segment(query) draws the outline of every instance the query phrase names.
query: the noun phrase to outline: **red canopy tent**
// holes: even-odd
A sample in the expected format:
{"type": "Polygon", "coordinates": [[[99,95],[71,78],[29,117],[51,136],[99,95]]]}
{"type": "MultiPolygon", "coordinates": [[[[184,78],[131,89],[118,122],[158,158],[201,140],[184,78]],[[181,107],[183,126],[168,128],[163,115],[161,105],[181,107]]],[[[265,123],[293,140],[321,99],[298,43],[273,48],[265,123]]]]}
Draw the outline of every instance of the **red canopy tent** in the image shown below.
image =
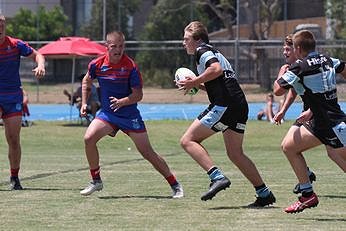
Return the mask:
{"type": "MultiPolygon", "coordinates": [[[[67,59],[72,59],[72,69],[71,84],[72,82],[71,92],[74,92],[73,88],[75,76],[75,62],[76,58],[86,56],[97,56],[106,53],[106,47],[92,41],[88,38],[82,37],[62,37],[55,41],[50,43],[37,50],[47,58],[53,58],[58,59],[62,58],[64,59],[69,58],[67,59]]],[[[72,118],[72,106],[71,108],[71,116],[72,118]]]]}
{"type": "Polygon", "coordinates": [[[42,47],[38,51],[43,55],[53,58],[69,58],[77,56],[96,56],[105,53],[106,49],[105,47],[97,43],[92,41],[88,38],[82,37],[61,37],[61,38],[42,47]]]}

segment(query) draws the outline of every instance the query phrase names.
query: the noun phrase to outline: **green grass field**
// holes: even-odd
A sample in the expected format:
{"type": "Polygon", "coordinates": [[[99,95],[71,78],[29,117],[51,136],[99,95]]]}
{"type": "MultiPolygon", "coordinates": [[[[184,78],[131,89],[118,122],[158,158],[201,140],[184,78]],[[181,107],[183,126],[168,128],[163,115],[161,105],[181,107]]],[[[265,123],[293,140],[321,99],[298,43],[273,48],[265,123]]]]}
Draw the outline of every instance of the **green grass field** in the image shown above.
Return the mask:
{"type": "Polygon", "coordinates": [[[208,188],[209,182],[207,175],[179,146],[179,139],[189,124],[189,121],[148,121],[147,126],[152,144],[157,151],[163,155],[184,186],[185,198],[178,200],[170,199],[171,191],[165,180],[152,168],[150,164],[142,159],[127,136],[121,133],[115,138],[107,137],[99,142],[104,190],[84,198],[78,193],[90,181],[86,158],[84,154],[83,137],[86,128],[65,122],[37,122],[31,127],[22,129],[22,158],[21,175],[24,191],[8,191],[9,172],[6,146],[2,127],[0,142],[0,230],[199,230],[295,230],[346,230],[346,188],[345,175],[327,156],[322,146],[306,153],[308,164],[316,173],[318,181],[313,184],[320,200],[319,206],[294,215],[284,213],[283,209],[297,199],[292,190],[297,181],[286,159],[280,149],[281,139],[291,124],[290,120],[281,126],[274,126],[265,122],[249,121],[244,146],[245,151],[256,164],[264,179],[276,196],[277,202],[274,206],[262,209],[249,209],[244,207],[255,200],[255,193],[253,188],[240,172],[226,157],[222,138],[219,134],[206,141],[204,145],[210,152],[215,162],[232,181],[231,188],[221,192],[212,200],[205,202],[200,200],[201,194],[208,188]]]}

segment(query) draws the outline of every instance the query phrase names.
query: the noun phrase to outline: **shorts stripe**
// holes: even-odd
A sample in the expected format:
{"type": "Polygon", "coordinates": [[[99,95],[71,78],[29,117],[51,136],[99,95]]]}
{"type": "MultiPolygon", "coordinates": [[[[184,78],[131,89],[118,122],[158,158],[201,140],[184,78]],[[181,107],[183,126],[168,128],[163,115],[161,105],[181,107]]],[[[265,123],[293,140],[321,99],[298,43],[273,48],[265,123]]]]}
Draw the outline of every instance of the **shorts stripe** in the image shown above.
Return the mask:
{"type": "Polygon", "coordinates": [[[346,146],[346,126],[345,122],[342,122],[339,124],[334,127],[333,126],[333,130],[339,140],[343,145],[344,146],[346,146]]]}
{"type": "Polygon", "coordinates": [[[208,111],[208,112],[204,114],[204,116],[200,118],[200,122],[207,127],[217,132],[226,130],[228,127],[228,126],[220,122],[219,122],[227,109],[227,107],[215,106],[208,111]]]}

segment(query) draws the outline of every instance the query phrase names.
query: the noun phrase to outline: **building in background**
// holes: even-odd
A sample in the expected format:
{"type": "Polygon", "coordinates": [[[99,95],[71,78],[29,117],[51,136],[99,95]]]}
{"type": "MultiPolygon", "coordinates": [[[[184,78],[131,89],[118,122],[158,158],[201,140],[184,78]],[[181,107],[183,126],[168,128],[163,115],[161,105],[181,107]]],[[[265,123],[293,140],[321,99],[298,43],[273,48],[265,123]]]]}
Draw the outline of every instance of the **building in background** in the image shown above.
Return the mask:
{"type": "Polygon", "coordinates": [[[64,11],[64,12],[68,17],[73,29],[73,35],[80,35],[80,29],[82,26],[90,21],[92,17],[91,12],[92,14],[92,10],[93,0],[72,0],[74,1],[68,0],[61,0],[61,5],[64,11]]]}
{"type": "Polygon", "coordinates": [[[36,12],[37,9],[39,5],[44,5],[46,9],[50,10],[56,6],[59,6],[61,1],[59,0],[0,0],[0,13],[4,15],[6,17],[11,17],[15,15],[20,8],[23,8],[28,9],[34,12],[36,12]]]}
{"type": "MultiPolygon", "coordinates": [[[[282,5],[281,14],[278,21],[275,22],[272,28],[271,34],[271,38],[275,39],[280,38],[285,34],[292,33],[297,25],[302,24],[318,24],[322,33],[322,38],[326,38],[327,25],[324,7],[324,0],[305,1],[297,0],[283,0],[282,5]]],[[[64,12],[68,17],[73,29],[73,35],[80,36],[80,28],[91,20],[92,7],[95,0],[12,0],[0,0],[0,12],[7,17],[11,17],[15,15],[18,10],[22,7],[36,12],[39,5],[43,5],[48,10],[49,10],[56,6],[61,6],[64,12]]],[[[130,18],[128,25],[130,29],[131,36],[134,40],[138,39],[139,34],[143,31],[144,26],[150,13],[150,10],[157,1],[153,0],[142,0],[140,3],[139,10],[132,16],[130,18]]],[[[247,21],[244,9],[241,6],[240,11],[240,38],[247,38],[248,32],[246,28],[247,21]]],[[[212,34],[212,39],[223,39],[227,37],[224,30],[221,30],[212,34]]],[[[119,0],[119,7],[121,2],[126,0],[119,0]]],[[[240,5],[244,4],[242,0],[240,0],[240,5]]]]}
{"type": "MultiPolygon", "coordinates": [[[[325,38],[327,33],[327,24],[326,13],[324,9],[324,0],[303,1],[299,0],[281,0],[281,11],[279,19],[273,23],[268,40],[281,40],[286,34],[294,32],[300,25],[313,27],[321,35],[317,38],[325,38]],[[320,27],[316,29],[316,24],[320,27]]],[[[61,6],[66,16],[68,16],[70,24],[73,28],[71,36],[82,36],[80,29],[92,19],[92,13],[93,5],[97,0],[0,0],[0,11],[8,18],[13,17],[21,7],[35,12],[41,4],[48,10],[56,6],[61,6]]],[[[137,12],[132,15],[127,23],[129,29],[130,40],[138,40],[140,34],[143,30],[149,16],[152,8],[158,1],[156,0],[141,0],[137,12]]],[[[70,60],[49,60],[48,63],[47,81],[62,82],[66,82],[70,80],[71,64],[70,60]]],[[[241,7],[239,16],[239,40],[247,40],[250,34],[249,27],[244,8],[241,7]]],[[[281,52],[277,47],[282,45],[275,42],[275,44],[269,44],[270,48],[265,48],[269,53],[273,66],[278,66],[281,59],[281,52]]],[[[257,68],[253,67],[247,65],[245,72],[239,67],[240,73],[244,73],[242,77],[248,82],[255,83],[260,80],[251,71],[257,68]]],[[[214,40],[226,40],[229,38],[227,29],[216,30],[211,33],[210,38],[214,40]]],[[[226,49],[225,54],[229,54],[229,60],[235,62],[233,58],[241,56],[234,54],[234,44],[228,45],[217,44],[219,49],[226,49]]],[[[76,69],[76,73],[78,74],[83,72],[89,60],[81,60],[77,60],[76,69]]],[[[105,1],[110,5],[110,0],[98,0],[99,4],[105,1]]],[[[120,5],[127,0],[119,0],[115,3],[120,5]]],[[[32,73],[24,73],[28,78],[32,78],[32,73]]],[[[250,50],[253,46],[248,45],[243,50],[250,50]]],[[[196,4],[197,0],[187,1],[187,3],[196,4]]],[[[239,0],[241,6],[245,3],[245,0],[239,0]]],[[[260,1],[253,1],[252,4],[259,4],[260,1]]],[[[30,68],[20,68],[23,70],[30,70],[30,68]]],[[[236,25],[233,26],[235,36],[236,25]]],[[[160,49],[159,44],[157,44],[158,52],[160,49]]],[[[138,52],[138,50],[132,50],[133,53],[138,52]]],[[[113,9],[121,9],[121,7],[116,7],[113,9]]],[[[26,62],[22,62],[23,67],[24,66],[26,62]]],[[[254,62],[248,62],[252,65],[254,62]]],[[[31,62],[26,65],[30,66],[31,62]]]]}

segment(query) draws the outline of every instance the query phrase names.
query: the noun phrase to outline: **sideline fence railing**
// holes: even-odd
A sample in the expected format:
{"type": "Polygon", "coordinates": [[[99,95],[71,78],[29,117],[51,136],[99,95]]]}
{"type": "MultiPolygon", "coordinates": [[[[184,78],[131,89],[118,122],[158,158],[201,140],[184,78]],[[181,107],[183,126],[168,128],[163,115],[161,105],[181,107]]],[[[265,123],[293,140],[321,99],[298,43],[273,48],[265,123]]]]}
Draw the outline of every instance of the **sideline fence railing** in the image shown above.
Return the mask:
{"type": "MultiPolygon", "coordinates": [[[[265,78],[270,78],[270,82],[275,79],[279,68],[284,62],[282,54],[282,48],[283,40],[276,40],[212,40],[211,43],[227,57],[236,70],[238,74],[239,82],[244,83],[252,83],[257,84],[265,78]],[[258,57],[260,51],[265,51],[266,66],[264,68],[258,57]],[[238,56],[235,56],[237,47],[238,46],[239,51],[238,56]],[[258,71],[265,68],[266,72],[258,71]],[[238,64],[238,68],[233,65],[238,64]]],[[[137,54],[151,50],[154,54],[153,58],[160,59],[160,56],[164,54],[169,56],[171,52],[180,51],[178,55],[186,56],[181,40],[173,40],[169,41],[126,41],[126,51],[131,57],[135,58],[137,54]]],[[[47,72],[46,81],[54,83],[57,82],[69,82],[71,78],[70,74],[72,66],[72,62],[67,59],[47,59],[47,72]]],[[[319,50],[332,56],[342,59],[346,59],[346,40],[323,41],[318,41],[317,45],[319,50]]],[[[34,64],[29,59],[23,59],[20,71],[22,78],[29,80],[33,80],[33,78],[31,70],[34,64]]],[[[82,73],[86,70],[88,62],[93,58],[88,57],[78,59],[76,63],[76,73],[82,73]]],[[[38,48],[52,41],[29,41],[28,43],[33,47],[38,48]]],[[[193,61],[191,58],[190,63],[176,63],[176,67],[172,67],[172,71],[176,68],[182,65],[186,66],[188,65],[193,66],[193,61]]],[[[155,68],[162,69],[160,64],[155,68]]],[[[140,67],[141,70],[145,70],[147,67],[140,67]]],[[[96,41],[101,43],[104,41],[96,41]]],[[[163,67],[166,63],[162,63],[163,67]]]]}

